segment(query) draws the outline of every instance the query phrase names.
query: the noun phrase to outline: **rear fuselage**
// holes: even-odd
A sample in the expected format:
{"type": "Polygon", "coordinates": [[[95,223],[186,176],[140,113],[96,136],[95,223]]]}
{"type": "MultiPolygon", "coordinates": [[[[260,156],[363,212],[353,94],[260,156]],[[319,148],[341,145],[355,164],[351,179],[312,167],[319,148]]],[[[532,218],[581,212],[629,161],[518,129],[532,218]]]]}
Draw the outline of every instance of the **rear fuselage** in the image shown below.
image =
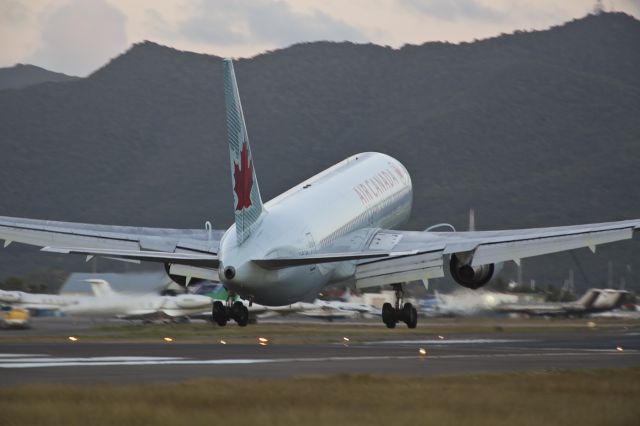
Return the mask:
{"type": "MultiPolygon", "coordinates": [[[[246,298],[252,297],[256,302],[269,305],[283,305],[303,300],[312,300],[321,288],[332,282],[348,279],[355,271],[355,261],[272,269],[264,269],[250,260],[292,256],[302,256],[324,251],[343,236],[359,229],[368,228],[392,228],[406,220],[410,213],[412,201],[412,186],[410,176],[402,164],[390,156],[378,153],[361,153],[353,156],[314,176],[265,204],[265,209],[249,238],[241,244],[237,243],[235,224],[226,232],[220,243],[220,278],[227,288],[246,298]],[[233,266],[236,275],[231,279],[227,279],[223,272],[226,266],[233,266]]],[[[365,238],[353,238],[349,243],[352,250],[362,250],[368,242],[365,238]]]]}

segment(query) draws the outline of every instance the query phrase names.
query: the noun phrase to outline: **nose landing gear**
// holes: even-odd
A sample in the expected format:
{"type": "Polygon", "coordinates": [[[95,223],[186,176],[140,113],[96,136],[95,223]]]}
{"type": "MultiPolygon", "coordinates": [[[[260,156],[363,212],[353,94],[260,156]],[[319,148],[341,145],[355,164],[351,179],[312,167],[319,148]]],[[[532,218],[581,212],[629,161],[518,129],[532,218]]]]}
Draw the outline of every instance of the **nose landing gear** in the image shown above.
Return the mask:
{"type": "Polygon", "coordinates": [[[225,326],[229,320],[234,319],[239,326],[243,327],[247,325],[249,321],[249,311],[240,300],[232,303],[234,296],[230,294],[227,300],[226,304],[224,304],[220,301],[214,301],[212,308],[212,320],[220,326],[225,326]]]}
{"type": "Polygon", "coordinates": [[[382,308],[382,319],[385,325],[389,328],[395,328],[398,322],[402,321],[411,329],[416,328],[418,320],[417,314],[417,310],[413,307],[411,303],[403,303],[403,293],[404,295],[402,284],[393,284],[392,287],[394,289],[396,298],[395,305],[394,307],[391,303],[385,303],[382,308]]]}

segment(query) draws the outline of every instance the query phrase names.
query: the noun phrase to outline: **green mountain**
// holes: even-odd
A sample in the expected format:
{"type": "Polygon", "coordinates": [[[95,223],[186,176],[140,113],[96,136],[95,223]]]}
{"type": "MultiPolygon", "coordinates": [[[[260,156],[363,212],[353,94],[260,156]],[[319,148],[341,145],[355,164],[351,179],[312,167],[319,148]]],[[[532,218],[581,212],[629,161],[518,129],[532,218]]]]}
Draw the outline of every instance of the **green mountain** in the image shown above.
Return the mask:
{"type": "Polygon", "coordinates": [[[54,72],[32,65],[18,64],[12,67],[0,68],[0,90],[7,89],[17,89],[45,82],[61,82],[77,80],[80,77],[71,76],[61,73],[54,72]]]}
{"type": "MultiPolygon", "coordinates": [[[[406,165],[414,182],[414,210],[408,229],[421,229],[445,220],[464,230],[469,208],[475,208],[477,229],[563,225],[640,217],[640,167],[640,22],[620,12],[585,17],[545,31],[522,32],[470,43],[429,43],[395,49],[374,45],[321,42],[302,44],[237,61],[235,65],[263,198],[269,199],[305,178],[356,152],[381,151],[396,157],[406,165]]],[[[201,227],[207,219],[220,229],[233,221],[220,58],[180,51],[147,42],[138,44],[87,78],[60,84],[47,84],[0,92],[0,141],[4,161],[0,167],[0,215],[118,224],[175,227],[201,227]]],[[[579,285],[603,285],[607,277],[607,261],[612,260],[615,280],[625,278],[627,287],[638,286],[640,274],[640,243],[633,241],[602,248],[595,257],[587,250],[577,250],[577,264],[569,253],[524,261],[524,278],[561,284],[572,267],[579,285]]],[[[82,260],[39,254],[35,250],[12,247],[0,253],[0,277],[51,266],[87,270],[82,260]]],[[[515,269],[509,264],[504,273],[513,277],[515,269]]]]}

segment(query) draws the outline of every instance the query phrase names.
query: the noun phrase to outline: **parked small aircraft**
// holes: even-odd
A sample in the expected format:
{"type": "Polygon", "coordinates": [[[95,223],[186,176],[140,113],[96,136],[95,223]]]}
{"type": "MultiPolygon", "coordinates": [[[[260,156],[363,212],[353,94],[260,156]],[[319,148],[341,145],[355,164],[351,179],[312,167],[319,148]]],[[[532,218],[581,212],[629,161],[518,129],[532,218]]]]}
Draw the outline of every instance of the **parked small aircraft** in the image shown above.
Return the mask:
{"type": "Polygon", "coordinates": [[[187,318],[192,314],[200,313],[205,310],[211,309],[212,299],[206,296],[187,294],[172,296],[163,296],[155,294],[126,294],[113,291],[108,282],[100,279],[91,279],[86,281],[91,284],[94,296],[82,296],[35,294],[16,292],[0,291],[0,301],[11,305],[29,309],[46,309],[57,310],[67,315],[74,316],[101,317],[116,317],[126,319],[153,319],[168,318],[172,319],[187,318]]]}
{"type": "Polygon", "coordinates": [[[584,295],[574,302],[556,303],[532,304],[521,303],[519,304],[502,304],[494,308],[494,312],[525,314],[531,316],[581,316],[589,314],[610,311],[621,307],[630,294],[629,292],[623,290],[603,289],[589,289],[584,295]]]}

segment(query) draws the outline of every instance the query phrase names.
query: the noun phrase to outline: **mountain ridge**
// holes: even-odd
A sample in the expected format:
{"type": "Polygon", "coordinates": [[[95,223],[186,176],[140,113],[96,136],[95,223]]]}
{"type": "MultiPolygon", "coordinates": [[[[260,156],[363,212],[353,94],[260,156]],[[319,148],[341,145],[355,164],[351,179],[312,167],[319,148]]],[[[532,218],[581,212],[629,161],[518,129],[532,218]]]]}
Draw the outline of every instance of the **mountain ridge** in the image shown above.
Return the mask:
{"type": "Polygon", "coordinates": [[[81,78],[65,74],[48,70],[34,65],[26,64],[17,64],[11,67],[0,68],[0,90],[11,89],[19,89],[38,84],[45,83],[53,83],[73,81],[81,78]]]}

